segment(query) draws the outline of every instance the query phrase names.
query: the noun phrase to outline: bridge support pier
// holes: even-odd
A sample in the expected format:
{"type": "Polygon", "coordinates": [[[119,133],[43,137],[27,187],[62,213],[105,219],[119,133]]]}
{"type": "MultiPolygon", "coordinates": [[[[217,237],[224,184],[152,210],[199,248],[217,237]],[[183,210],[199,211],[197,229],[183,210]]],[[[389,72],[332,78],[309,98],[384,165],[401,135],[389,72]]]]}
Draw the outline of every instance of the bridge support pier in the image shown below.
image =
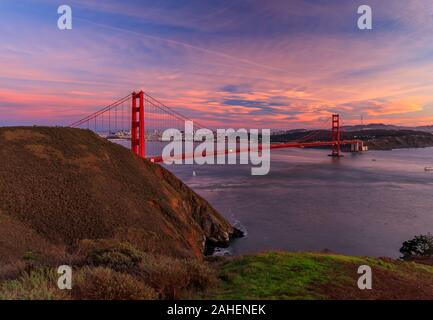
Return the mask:
{"type": "Polygon", "coordinates": [[[143,158],[145,157],[145,134],[144,111],[144,92],[140,91],[139,93],[133,92],[132,95],[132,110],[131,115],[132,113],[131,134],[131,149],[133,153],[143,158]],[[138,99],[138,105],[136,104],[138,99]]]}
{"type": "Polygon", "coordinates": [[[332,147],[332,152],[330,156],[339,158],[340,156],[341,158],[341,141],[340,122],[340,118],[339,114],[333,114],[332,117],[332,141],[334,141],[334,143],[332,147]]]}

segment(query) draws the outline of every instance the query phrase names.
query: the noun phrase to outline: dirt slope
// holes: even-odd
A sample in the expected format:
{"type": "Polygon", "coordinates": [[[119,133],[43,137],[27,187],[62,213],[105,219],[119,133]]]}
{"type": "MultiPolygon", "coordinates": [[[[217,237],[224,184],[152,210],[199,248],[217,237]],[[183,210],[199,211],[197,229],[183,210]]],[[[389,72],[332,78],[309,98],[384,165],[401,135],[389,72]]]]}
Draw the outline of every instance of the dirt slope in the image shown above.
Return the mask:
{"type": "Polygon", "coordinates": [[[138,249],[178,256],[201,255],[205,247],[205,242],[226,245],[235,230],[203,199],[192,191],[169,172],[160,166],[134,156],[129,150],[101,138],[87,130],[45,127],[13,127],[0,129],[0,261],[7,261],[19,258],[28,251],[44,254],[73,249],[84,239],[113,239],[132,242],[138,249]]]}

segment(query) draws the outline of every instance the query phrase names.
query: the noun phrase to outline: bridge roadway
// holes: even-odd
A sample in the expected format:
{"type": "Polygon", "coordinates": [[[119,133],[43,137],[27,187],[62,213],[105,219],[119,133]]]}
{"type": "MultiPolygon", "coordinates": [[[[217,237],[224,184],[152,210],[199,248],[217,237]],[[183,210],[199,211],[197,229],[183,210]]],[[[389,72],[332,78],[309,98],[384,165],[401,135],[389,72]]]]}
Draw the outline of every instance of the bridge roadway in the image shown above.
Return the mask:
{"type": "MultiPolygon", "coordinates": [[[[330,146],[337,145],[337,141],[317,141],[315,142],[301,142],[279,143],[273,143],[270,145],[270,149],[297,148],[313,147],[330,146]]],[[[213,154],[214,156],[219,155],[234,153],[249,152],[251,149],[250,148],[244,149],[237,148],[235,151],[231,149],[226,149],[222,152],[216,150],[213,154]]],[[[363,145],[363,140],[340,140],[340,145],[363,145]]],[[[163,162],[162,156],[152,156],[148,158],[148,159],[156,163],[163,162]]],[[[191,158],[195,155],[191,154],[187,154],[183,153],[181,157],[177,158],[184,160],[188,158],[191,158]]],[[[257,150],[262,150],[262,145],[259,145],[257,150]]],[[[203,157],[207,156],[204,152],[203,157]]],[[[362,151],[361,149],[357,151],[362,151]]],[[[176,157],[173,158],[176,159],[176,157]]]]}

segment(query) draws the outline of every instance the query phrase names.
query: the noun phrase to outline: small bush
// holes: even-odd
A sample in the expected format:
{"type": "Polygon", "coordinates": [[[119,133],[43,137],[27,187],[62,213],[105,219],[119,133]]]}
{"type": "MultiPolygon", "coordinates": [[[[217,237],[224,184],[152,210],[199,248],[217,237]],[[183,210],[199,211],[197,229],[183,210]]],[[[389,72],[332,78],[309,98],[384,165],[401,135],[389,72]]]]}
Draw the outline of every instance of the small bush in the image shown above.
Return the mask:
{"type": "Polygon", "coordinates": [[[403,255],[402,259],[409,259],[412,257],[429,257],[433,256],[433,235],[429,234],[425,235],[420,235],[416,236],[412,239],[404,242],[400,250],[403,255]]]}
{"type": "Polygon", "coordinates": [[[130,275],[117,272],[107,268],[99,267],[95,268],[83,268],[80,272],[73,287],[74,296],[78,299],[93,300],[149,300],[154,299],[158,296],[154,290],[130,275]]]}
{"type": "Polygon", "coordinates": [[[189,289],[195,289],[200,291],[204,291],[217,284],[217,274],[215,270],[211,268],[206,264],[200,261],[196,260],[186,260],[185,262],[190,278],[189,285],[189,289]]]}
{"type": "Polygon", "coordinates": [[[175,299],[179,298],[178,293],[186,288],[188,280],[188,274],[184,264],[183,264],[177,259],[161,256],[146,255],[140,265],[140,269],[143,280],[154,288],[158,292],[161,299],[175,299]]]}
{"type": "Polygon", "coordinates": [[[57,278],[58,276],[54,270],[45,268],[30,272],[26,272],[16,280],[5,281],[0,284],[0,300],[54,300],[69,299],[69,295],[66,291],[60,290],[57,286],[57,278]]]}
{"type": "Polygon", "coordinates": [[[186,295],[190,295],[193,291],[199,290],[203,291],[216,282],[216,277],[214,272],[200,261],[196,260],[177,259],[165,256],[156,256],[146,254],[140,266],[140,273],[143,280],[154,288],[159,294],[159,299],[179,299],[186,295]]]}
{"type": "Polygon", "coordinates": [[[121,272],[132,272],[134,268],[138,268],[139,264],[142,260],[142,253],[129,244],[127,243],[119,243],[115,245],[107,248],[96,248],[90,251],[88,258],[88,262],[95,266],[109,267],[108,268],[121,272]]]}

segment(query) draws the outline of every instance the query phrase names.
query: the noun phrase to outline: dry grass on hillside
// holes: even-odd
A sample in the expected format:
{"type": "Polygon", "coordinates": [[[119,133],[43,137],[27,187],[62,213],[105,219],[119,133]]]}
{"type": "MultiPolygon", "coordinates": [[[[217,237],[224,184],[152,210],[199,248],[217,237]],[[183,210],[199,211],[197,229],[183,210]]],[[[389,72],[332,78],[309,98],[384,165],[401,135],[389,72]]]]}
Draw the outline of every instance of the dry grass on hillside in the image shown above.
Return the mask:
{"type": "Polygon", "coordinates": [[[181,257],[202,254],[205,241],[226,242],[233,229],[208,203],[161,166],[134,156],[129,150],[106,140],[89,131],[69,128],[30,127],[0,128],[0,245],[0,259],[4,262],[21,258],[26,251],[38,252],[45,255],[60,254],[77,246],[82,239],[110,239],[130,242],[142,251],[158,253],[181,257]]]}

